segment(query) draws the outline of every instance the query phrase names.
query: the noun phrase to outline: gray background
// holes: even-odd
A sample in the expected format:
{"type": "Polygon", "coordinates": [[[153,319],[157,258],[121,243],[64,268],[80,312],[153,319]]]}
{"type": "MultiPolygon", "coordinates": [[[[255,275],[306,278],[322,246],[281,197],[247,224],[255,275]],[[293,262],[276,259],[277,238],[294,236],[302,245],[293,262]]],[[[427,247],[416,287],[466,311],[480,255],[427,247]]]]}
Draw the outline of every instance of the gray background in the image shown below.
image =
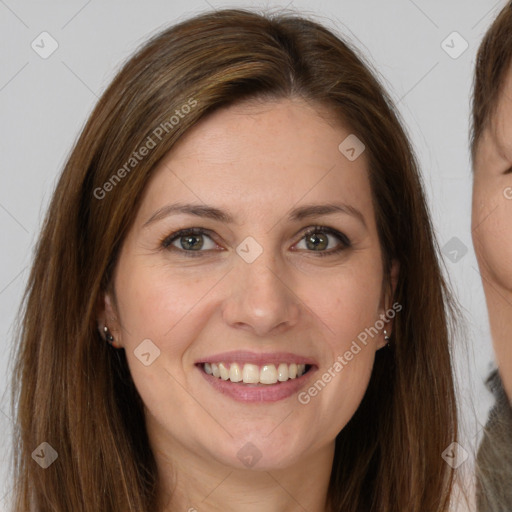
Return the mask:
{"type": "MultiPolygon", "coordinates": [[[[286,7],[311,15],[355,44],[377,71],[398,106],[418,155],[439,244],[447,248],[444,257],[447,274],[464,312],[465,322],[456,340],[458,382],[463,418],[461,444],[470,455],[458,472],[467,479],[471,476],[473,453],[492,400],[482,382],[494,363],[484,298],[471,239],[470,210],[472,182],[468,149],[469,105],[475,54],[483,34],[505,2],[488,0],[458,1],[424,0],[336,0],[279,2],[222,2],[200,0],[178,1],[151,0],[146,2],[85,0],[45,1],[0,0],[0,106],[1,118],[0,155],[0,234],[2,241],[0,273],[0,428],[5,434],[0,441],[0,510],[6,510],[10,495],[10,429],[9,384],[13,323],[27,277],[34,247],[53,187],[74,142],[98,98],[126,58],[152,34],[191,15],[213,8],[232,6],[271,9],[286,7]],[[48,59],[42,59],[30,45],[44,30],[58,42],[58,48],[48,59]],[[453,58],[443,49],[442,42],[456,30],[469,46],[459,57],[453,58]],[[454,262],[447,250],[455,243],[461,247],[454,262]]],[[[463,48],[463,40],[447,39],[457,55],[463,48]]]]}

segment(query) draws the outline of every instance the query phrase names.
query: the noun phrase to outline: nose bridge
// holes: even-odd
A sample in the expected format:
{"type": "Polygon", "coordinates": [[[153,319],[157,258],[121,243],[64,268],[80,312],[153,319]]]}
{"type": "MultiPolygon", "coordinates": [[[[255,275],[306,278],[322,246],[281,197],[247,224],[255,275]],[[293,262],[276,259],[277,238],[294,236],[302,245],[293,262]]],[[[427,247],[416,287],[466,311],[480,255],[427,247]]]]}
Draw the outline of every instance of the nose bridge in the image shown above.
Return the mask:
{"type": "Polygon", "coordinates": [[[286,283],[287,273],[283,272],[285,267],[280,256],[267,237],[265,246],[251,237],[247,237],[236,249],[237,257],[234,271],[232,275],[235,282],[230,291],[228,301],[224,312],[225,320],[231,324],[243,325],[247,328],[251,328],[259,334],[265,334],[283,323],[292,325],[298,320],[299,306],[296,295],[292,292],[290,283],[286,283]]]}
{"type": "Polygon", "coordinates": [[[251,263],[240,263],[241,271],[246,288],[249,290],[254,297],[260,294],[269,295],[270,298],[275,295],[282,295],[284,285],[282,280],[283,278],[282,265],[279,264],[277,256],[268,250],[262,253],[256,260],[251,263]]]}
{"type": "Polygon", "coordinates": [[[242,244],[237,248],[237,252],[242,260],[237,262],[238,269],[241,277],[242,288],[247,292],[249,298],[255,303],[263,300],[277,303],[284,299],[284,292],[283,275],[283,267],[280,263],[280,257],[276,253],[275,249],[271,247],[271,243],[267,243],[264,249],[260,244],[261,250],[253,242],[249,240],[242,244]],[[249,253],[242,252],[249,247],[249,253]],[[244,257],[250,254],[250,258],[244,257]]]}

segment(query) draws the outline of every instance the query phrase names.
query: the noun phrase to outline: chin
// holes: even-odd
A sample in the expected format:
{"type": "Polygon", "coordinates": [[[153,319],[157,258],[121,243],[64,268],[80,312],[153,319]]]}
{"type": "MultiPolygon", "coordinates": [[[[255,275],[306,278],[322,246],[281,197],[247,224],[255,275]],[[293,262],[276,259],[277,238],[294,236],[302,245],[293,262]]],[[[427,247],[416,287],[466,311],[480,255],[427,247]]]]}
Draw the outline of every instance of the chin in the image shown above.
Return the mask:
{"type": "MultiPolygon", "coordinates": [[[[229,446],[224,446],[221,452],[211,454],[219,463],[238,470],[243,469],[259,471],[265,471],[285,469],[295,464],[299,463],[304,452],[303,448],[298,444],[294,438],[287,435],[282,438],[271,438],[267,433],[257,436],[253,432],[251,436],[234,436],[234,439],[230,441],[229,446]]],[[[211,451],[211,444],[208,449],[211,451]]]]}

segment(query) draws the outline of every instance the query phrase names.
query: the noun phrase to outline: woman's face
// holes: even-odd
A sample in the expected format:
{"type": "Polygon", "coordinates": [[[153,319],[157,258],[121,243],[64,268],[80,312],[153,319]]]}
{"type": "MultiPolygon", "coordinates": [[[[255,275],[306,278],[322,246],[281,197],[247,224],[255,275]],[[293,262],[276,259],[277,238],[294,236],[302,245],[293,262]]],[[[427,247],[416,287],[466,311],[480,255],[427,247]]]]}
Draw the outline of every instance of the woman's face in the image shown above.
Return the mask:
{"type": "Polygon", "coordinates": [[[105,316],[119,346],[124,347],[133,380],[144,402],[150,442],[157,452],[178,458],[193,457],[235,467],[284,468],[320,453],[332,458],[335,437],[356,411],[368,385],[376,350],[385,344],[383,332],[365,331],[376,325],[382,327],[382,317],[389,305],[382,293],[383,270],[365,154],[351,161],[337,147],[351,134],[349,129],[330,125],[302,100],[282,100],[273,102],[239,104],[213,113],[190,130],[158,165],[146,189],[134,223],[122,247],[114,276],[115,301],[107,294],[105,316]],[[196,233],[177,235],[178,230],[195,228],[196,233]],[[292,377],[303,368],[312,368],[300,377],[292,377]],[[208,375],[217,366],[221,376],[208,375]]]}
{"type": "Polygon", "coordinates": [[[474,164],[474,177],[472,223],[473,241],[481,273],[488,306],[494,345],[500,372],[508,395],[512,400],[512,335],[510,330],[512,314],[512,118],[512,70],[508,75],[494,116],[478,142],[474,164]]]}

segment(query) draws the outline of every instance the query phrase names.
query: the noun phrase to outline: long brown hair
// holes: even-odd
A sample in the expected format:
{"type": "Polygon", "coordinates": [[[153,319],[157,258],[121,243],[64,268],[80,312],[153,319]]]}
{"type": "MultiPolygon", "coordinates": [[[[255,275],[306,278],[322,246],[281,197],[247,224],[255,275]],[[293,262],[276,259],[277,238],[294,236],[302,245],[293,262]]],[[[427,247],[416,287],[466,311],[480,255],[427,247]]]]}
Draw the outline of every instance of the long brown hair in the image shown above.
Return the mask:
{"type": "Polygon", "coordinates": [[[182,135],[207,113],[243,99],[300,97],[326,107],[365,143],[387,286],[393,257],[400,261],[400,273],[394,299],[404,309],[395,317],[390,349],[378,350],[368,389],[354,417],[337,437],[328,498],[332,511],[446,512],[455,473],[440,455],[457,437],[456,408],[450,356],[449,331],[452,303],[438,262],[438,252],[415,158],[390,99],[354,49],[320,24],[293,14],[263,15],[243,10],[222,10],[194,17],[157,34],[127,62],[100,99],[68,159],[53,196],[37,246],[23,306],[13,398],[18,405],[16,435],[16,510],[106,512],[154,511],[159,480],[145,429],[142,403],[129,374],[124,351],[112,349],[100,337],[96,323],[97,301],[107,289],[122,241],[129,230],[152,169],[182,135]],[[31,459],[31,453],[43,440],[55,448],[59,457],[44,471],[31,459]],[[135,165],[131,158],[150,138],[156,143],[135,165]],[[175,123],[171,119],[185,105],[192,107],[175,123]],[[155,130],[160,127],[161,140],[156,141],[155,130]]]}

